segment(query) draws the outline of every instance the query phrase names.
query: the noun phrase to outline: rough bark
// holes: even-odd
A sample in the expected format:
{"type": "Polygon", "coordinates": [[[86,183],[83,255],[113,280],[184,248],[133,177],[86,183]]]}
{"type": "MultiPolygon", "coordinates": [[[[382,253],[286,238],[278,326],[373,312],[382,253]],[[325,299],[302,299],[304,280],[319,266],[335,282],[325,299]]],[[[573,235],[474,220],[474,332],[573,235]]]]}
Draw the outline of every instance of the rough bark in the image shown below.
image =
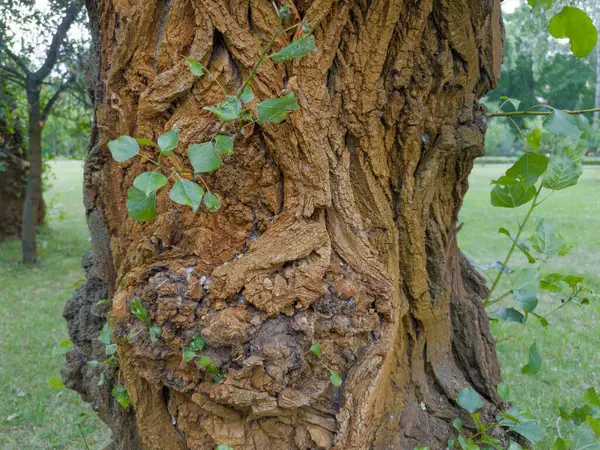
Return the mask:
{"type": "Polygon", "coordinates": [[[69,357],[65,381],[90,399],[114,430],[116,447],[135,448],[133,442],[150,449],[209,449],[226,442],[236,450],[273,448],[410,449],[419,444],[440,450],[452,434],[451,422],[460,412],[453,400],[461,388],[472,386],[485,398],[484,416],[490,417],[500,401],[495,391],[501,375],[481,299],[485,284],[456,248],[457,218],[474,158],[482,154],[486,112],[477,100],[495,84],[501,66],[503,39],[499,0],[451,0],[295,1],[297,18],[306,17],[314,27],[318,53],[286,65],[266,62],[251,85],[259,101],[287,90],[294,90],[302,108],[281,124],[256,127],[236,139],[236,153],[217,173],[206,178],[212,190],[220,194],[224,205],[218,214],[196,214],[167,200],[168,189],[157,195],[158,220],[139,224],[127,217],[125,195],[135,176],[149,168],[141,159],[119,165],[110,159],[106,143],[122,134],[153,138],[173,127],[179,127],[182,141],[176,153],[183,162],[187,144],[205,141],[218,124],[202,107],[222,101],[220,89],[208,78],[194,79],[182,58],[190,55],[209,67],[227,89],[235,92],[259,56],[253,35],[268,40],[277,18],[267,0],[190,0],[122,2],[88,0],[87,6],[96,32],[96,74],[92,81],[96,97],[97,122],[85,170],[85,196],[93,247],[88,281],[65,311],[76,350],[69,357]],[[99,373],[84,364],[102,353],[95,340],[104,320],[90,306],[104,294],[113,299],[109,318],[118,347],[121,377],[132,398],[132,408],[124,412],[105,394],[90,386],[99,373]],[[181,349],[198,332],[206,337],[206,353],[227,373],[218,385],[191,364],[181,364],[181,349]],[[125,337],[140,324],[129,312],[131,300],[141,298],[163,335],[154,347],[143,333],[130,344],[125,337]],[[328,372],[308,350],[312,342],[321,342],[324,362],[344,376],[342,389],[331,386],[328,372]],[[117,411],[138,426],[121,423],[105,411],[117,411]]]}

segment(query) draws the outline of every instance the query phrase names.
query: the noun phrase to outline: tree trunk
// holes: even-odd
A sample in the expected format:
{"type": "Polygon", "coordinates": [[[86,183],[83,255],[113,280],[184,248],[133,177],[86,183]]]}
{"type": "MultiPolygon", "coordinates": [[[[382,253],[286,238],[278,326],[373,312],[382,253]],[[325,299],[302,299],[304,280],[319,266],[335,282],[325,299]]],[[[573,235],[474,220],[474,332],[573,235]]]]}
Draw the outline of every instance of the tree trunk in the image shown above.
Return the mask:
{"type": "Polygon", "coordinates": [[[184,162],[187,145],[204,141],[215,129],[215,119],[201,108],[222,101],[222,91],[207,77],[197,80],[190,73],[182,56],[198,58],[230,92],[237,90],[259,56],[253,33],[265,43],[277,22],[271,2],[263,0],[184,0],[131,2],[87,1],[96,45],[92,81],[97,115],[85,171],[85,198],[93,250],[86,262],[88,280],[64,311],[76,349],[68,356],[66,384],[85,394],[113,429],[116,448],[211,449],[223,442],[236,449],[411,449],[418,444],[441,450],[453,435],[451,421],[461,413],[454,400],[459,390],[472,385],[485,399],[484,417],[490,418],[500,401],[496,392],[500,371],[481,298],[485,293],[484,282],[456,248],[457,218],[475,157],[482,155],[486,111],[477,100],[495,85],[501,66],[503,39],[499,0],[407,0],[296,1],[296,19],[304,17],[313,25],[318,52],[298,61],[263,65],[251,85],[259,101],[293,89],[302,107],[281,124],[258,126],[236,139],[236,153],[206,182],[224,201],[218,214],[194,213],[169,201],[167,188],[157,195],[158,220],[139,224],[129,218],[124,204],[134,177],[150,167],[139,158],[120,165],[111,160],[106,143],[120,135],[154,138],[168,129],[179,127],[181,136],[176,154],[184,162]],[[109,370],[104,386],[95,386],[101,370],[86,366],[86,361],[102,358],[103,347],[97,340],[106,306],[91,306],[105,295],[113,299],[109,318],[118,350],[120,378],[132,397],[132,407],[125,411],[107,394],[117,375],[109,370]],[[182,365],[182,348],[200,332],[206,339],[206,354],[226,372],[222,381],[214,383],[192,364],[182,365]],[[155,346],[143,333],[130,344],[125,336],[140,325],[129,311],[132,299],[140,298],[163,333],[155,346]],[[322,362],[342,374],[343,386],[335,389],[322,362]],[[314,341],[322,346],[321,362],[308,351],[314,341]]]}
{"type": "Polygon", "coordinates": [[[42,150],[41,143],[43,123],[42,124],[40,101],[40,86],[38,82],[28,78],[27,85],[27,95],[29,115],[28,133],[29,139],[29,163],[30,163],[26,193],[23,205],[23,215],[21,233],[23,256],[23,262],[28,263],[36,262],[37,256],[36,230],[42,197],[42,150]]]}

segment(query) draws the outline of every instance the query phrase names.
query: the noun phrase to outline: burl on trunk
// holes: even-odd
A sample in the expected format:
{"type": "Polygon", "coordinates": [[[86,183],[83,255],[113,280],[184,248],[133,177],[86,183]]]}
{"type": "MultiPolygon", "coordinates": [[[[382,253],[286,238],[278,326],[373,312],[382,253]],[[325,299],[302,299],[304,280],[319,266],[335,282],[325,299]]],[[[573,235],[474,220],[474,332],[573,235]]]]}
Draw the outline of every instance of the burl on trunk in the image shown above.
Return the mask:
{"type": "Polygon", "coordinates": [[[495,390],[501,376],[482,301],[485,285],[456,247],[457,219],[474,158],[482,154],[486,120],[479,98],[495,85],[504,51],[499,0],[297,0],[292,9],[297,20],[304,18],[313,25],[318,52],[290,63],[265,62],[251,85],[258,102],[294,90],[302,107],[281,124],[257,125],[236,137],[235,153],[215,174],[204,178],[224,203],[219,213],[197,213],[168,201],[168,188],[157,195],[158,220],[142,224],[129,219],[125,204],[127,192],[137,174],[154,168],[139,158],[119,165],[111,160],[106,142],[121,135],[151,138],[178,127],[181,137],[175,156],[184,164],[187,145],[206,141],[221,124],[202,107],[223,101],[223,91],[208,77],[197,79],[190,73],[184,55],[201,61],[230,93],[236,91],[260,55],[255,37],[264,44],[270,38],[277,19],[272,3],[266,0],[160,0],[129,1],[87,0],[95,44],[91,87],[95,95],[96,121],[85,170],[85,197],[93,250],[85,260],[89,279],[65,309],[75,349],[69,356],[65,375],[69,386],[83,393],[113,428],[116,448],[211,449],[223,442],[235,449],[411,449],[418,444],[440,450],[452,434],[451,422],[460,412],[453,399],[461,388],[472,386],[486,399],[485,412],[491,415],[500,401],[495,390]],[[131,395],[132,405],[124,411],[109,394],[117,373],[106,368],[104,385],[96,386],[102,370],[85,364],[103,356],[103,345],[96,340],[107,314],[118,349],[120,379],[131,395]],[[182,350],[197,333],[206,338],[205,352],[225,373],[218,384],[193,364],[182,363],[182,350]],[[129,310],[132,299],[140,299],[163,334],[154,346],[144,331],[130,343],[126,335],[140,323],[129,310]],[[322,362],[342,375],[342,388],[333,387],[322,362]],[[320,361],[308,349],[319,341],[323,353],[320,361]],[[112,305],[91,306],[105,297],[112,298],[112,305]]]}

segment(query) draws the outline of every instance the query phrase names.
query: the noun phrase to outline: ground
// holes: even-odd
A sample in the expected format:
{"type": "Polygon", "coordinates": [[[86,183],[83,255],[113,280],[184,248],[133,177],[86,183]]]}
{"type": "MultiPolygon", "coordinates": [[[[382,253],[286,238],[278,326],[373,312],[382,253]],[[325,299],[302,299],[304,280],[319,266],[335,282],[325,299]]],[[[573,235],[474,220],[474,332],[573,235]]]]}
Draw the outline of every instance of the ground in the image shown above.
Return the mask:
{"type": "MultiPolygon", "coordinates": [[[[63,361],[61,356],[53,356],[53,348],[68,336],[62,315],[63,304],[73,292],[73,285],[84,276],[79,259],[89,248],[82,201],[82,163],[77,161],[59,161],[51,163],[57,179],[45,198],[49,205],[48,223],[40,232],[41,263],[36,268],[24,267],[18,262],[21,256],[19,242],[0,244],[0,393],[0,449],[85,449],[85,444],[77,423],[83,413],[87,417],[81,428],[90,449],[102,449],[108,440],[108,431],[74,392],[49,388],[47,379],[58,375],[63,361]]],[[[543,329],[537,325],[521,334],[522,341],[528,344],[535,338],[545,359],[543,370],[535,377],[520,374],[527,357],[526,346],[517,340],[498,345],[504,377],[516,393],[517,403],[541,419],[552,434],[559,405],[578,406],[585,388],[593,385],[600,389],[600,354],[592,334],[600,320],[600,301],[584,308],[566,307],[543,329]]],[[[600,239],[596,227],[600,220],[600,167],[586,167],[579,185],[571,189],[553,194],[533,218],[531,229],[542,216],[558,229],[575,248],[568,256],[552,262],[550,269],[585,275],[596,289],[600,291],[600,239]]],[[[489,182],[503,172],[507,166],[495,165],[475,168],[470,180],[471,184],[460,219],[464,224],[459,236],[460,249],[480,265],[503,259],[508,246],[506,237],[496,232],[502,226],[514,231],[516,221],[510,210],[492,208],[489,203],[489,182]]],[[[547,311],[557,299],[543,298],[540,308],[547,311]]],[[[516,266],[528,264],[519,256],[516,266]]],[[[545,440],[537,448],[550,448],[545,440]]]]}

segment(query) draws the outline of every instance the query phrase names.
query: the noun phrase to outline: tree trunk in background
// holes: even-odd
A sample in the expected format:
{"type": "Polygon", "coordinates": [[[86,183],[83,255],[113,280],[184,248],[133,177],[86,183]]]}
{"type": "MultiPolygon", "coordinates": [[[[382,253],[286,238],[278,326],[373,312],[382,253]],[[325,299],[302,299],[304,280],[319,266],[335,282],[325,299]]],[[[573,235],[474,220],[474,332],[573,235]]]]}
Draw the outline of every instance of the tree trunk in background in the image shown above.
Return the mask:
{"type": "Polygon", "coordinates": [[[481,298],[485,293],[484,283],[456,247],[457,219],[474,158],[482,154],[486,112],[477,100],[494,86],[501,67],[503,40],[499,0],[450,0],[296,1],[297,14],[313,24],[318,53],[288,64],[265,63],[251,85],[259,101],[279,95],[284,88],[296,92],[301,107],[282,124],[260,126],[236,140],[236,153],[216,174],[205,177],[211,188],[224,199],[218,214],[196,213],[168,201],[168,188],[157,195],[158,220],[138,224],[129,218],[124,203],[133,179],[150,166],[139,158],[120,165],[111,160],[106,143],[122,134],[152,138],[176,126],[182,134],[176,154],[184,160],[187,145],[204,141],[215,129],[215,119],[201,107],[223,101],[219,88],[206,77],[198,81],[190,73],[182,56],[192,56],[203,63],[233,93],[260,55],[252,35],[268,40],[277,19],[268,0],[186,0],[126,2],[87,0],[96,45],[91,86],[95,95],[96,121],[85,169],[85,199],[93,250],[85,260],[88,279],[64,310],[76,348],[69,356],[64,380],[88,399],[113,429],[116,448],[211,449],[223,442],[236,449],[376,448],[411,449],[418,444],[441,450],[452,433],[451,421],[461,413],[454,400],[459,390],[472,385],[485,399],[484,416],[491,417],[500,401],[495,390],[501,373],[481,298]],[[92,306],[107,296],[113,300],[109,316],[115,341],[119,343],[120,378],[131,395],[133,408],[124,411],[109,395],[116,374],[108,372],[103,386],[96,386],[100,371],[85,364],[92,359],[102,359],[103,347],[97,340],[107,305],[92,306]],[[216,385],[192,364],[182,365],[181,349],[198,332],[206,336],[206,352],[227,375],[216,385]],[[141,298],[163,335],[154,347],[145,335],[128,344],[126,335],[140,322],[128,312],[132,298],[141,298]],[[312,342],[321,342],[325,364],[339,371],[345,381],[340,389],[329,384],[329,373],[309,351],[312,342]]]}

